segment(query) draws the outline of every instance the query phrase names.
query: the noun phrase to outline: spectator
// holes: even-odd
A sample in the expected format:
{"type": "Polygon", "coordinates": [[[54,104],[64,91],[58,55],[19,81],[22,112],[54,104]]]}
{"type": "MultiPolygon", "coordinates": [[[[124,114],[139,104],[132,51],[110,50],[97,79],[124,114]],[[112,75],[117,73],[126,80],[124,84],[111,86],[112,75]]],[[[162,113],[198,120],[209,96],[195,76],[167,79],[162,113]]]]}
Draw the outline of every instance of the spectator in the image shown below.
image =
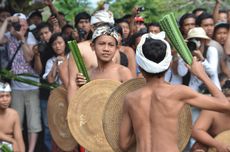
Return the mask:
{"type": "Polygon", "coordinates": [[[54,83],[55,82],[59,84],[63,84],[67,89],[68,83],[68,65],[69,51],[67,46],[67,42],[66,42],[64,37],[60,34],[62,33],[54,33],[51,37],[49,43],[50,47],[51,46],[53,53],[54,51],[54,56],[47,61],[44,76],[43,74],[43,79],[48,79],[46,80],[50,83],[54,83]]]}
{"type": "Polygon", "coordinates": [[[88,13],[84,12],[80,12],[82,13],[78,13],[75,17],[75,27],[77,28],[80,40],[81,41],[87,40],[91,39],[92,33],[91,29],[90,20],[91,17],[88,13]]]}
{"type": "Polygon", "coordinates": [[[196,25],[201,27],[203,28],[210,39],[208,45],[214,47],[218,50],[218,61],[219,59],[218,68],[218,73],[222,72],[221,71],[221,69],[222,63],[224,59],[224,54],[223,56],[224,51],[222,46],[217,42],[215,40],[211,39],[213,37],[214,27],[214,20],[212,15],[208,13],[202,13],[201,15],[197,17],[196,21],[196,25]]]}
{"type": "Polygon", "coordinates": [[[208,11],[204,8],[197,8],[193,10],[192,13],[193,14],[197,17],[204,12],[208,11]]]}
{"type": "Polygon", "coordinates": [[[179,27],[182,34],[184,38],[186,38],[189,31],[191,29],[195,27],[196,18],[194,14],[187,13],[185,14],[180,18],[179,23],[179,27]]]}
{"type": "Polygon", "coordinates": [[[161,32],[161,29],[159,23],[153,22],[151,23],[149,23],[147,27],[148,32],[150,32],[156,34],[161,32]]]}
{"type": "MultiPolygon", "coordinates": [[[[31,74],[35,76],[38,76],[31,65],[31,61],[32,61],[34,57],[34,53],[31,48],[37,43],[32,33],[27,33],[28,29],[28,24],[26,20],[26,16],[21,13],[16,13],[11,17],[6,19],[3,24],[0,31],[3,33],[0,33],[0,43],[5,44],[9,54],[10,60],[11,58],[12,64],[11,69],[14,74],[31,74]],[[6,29],[7,25],[11,21],[19,25],[13,27],[11,32],[4,33],[6,29]],[[15,58],[12,57],[15,55],[15,58]]],[[[28,152],[33,152],[37,141],[38,134],[42,129],[41,125],[39,99],[39,92],[38,87],[19,82],[13,80],[11,81],[12,87],[12,102],[11,106],[18,112],[20,117],[21,127],[23,126],[24,118],[24,112],[26,112],[27,123],[28,133],[29,148],[28,152]]],[[[37,77],[20,76],[27,79],[31,79],[35,81],[39,81],[37,77]]]]}
{"type": "MultiPolygon", "coordinates": [[[[53,52],[52,51],[48,45],[48,43],[52,34],[50,26],[46,23],[43,22],[37,26],[37,29],[40,41],[34,48],[33,46],[33,50],[35,54],[34,61],[34,68],[40,75],[41,78],[45,71],[45,67],[47,60],[53,56],[53,52]]],[[[44,129],[44,144],[47,150],[47,152],[50,152],[51,150],[51,136],[48,125],[47,110],[48,99],[50,92],[49,90],[44,88],[40,88],[39,92],[40,102],[41,111],[44,129]]],[[[45,83],[47,83],[48,82],[43,79],[40,79],[40,82],[45,83]]]]}
{"type": "Polygon", "coordinates": [[[130,31],[129,22],[125,19],[119,19],[117,22],[117,23],[122,29],[122,34],[123,32],[122,39],[122,43],[123,45],[127,45],[127,43],[130,37],[130,31]]]}

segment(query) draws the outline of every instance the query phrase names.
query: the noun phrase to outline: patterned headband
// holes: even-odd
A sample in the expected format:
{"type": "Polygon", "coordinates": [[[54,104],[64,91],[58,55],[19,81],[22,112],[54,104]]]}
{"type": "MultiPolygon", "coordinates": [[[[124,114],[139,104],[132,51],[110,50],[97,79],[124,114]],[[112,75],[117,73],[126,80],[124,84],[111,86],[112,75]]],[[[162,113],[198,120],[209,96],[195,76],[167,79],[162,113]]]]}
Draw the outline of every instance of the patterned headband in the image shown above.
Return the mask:
{"type": "Polygon", "coordinates": [[[96,29],[93,34],[92,37],[92,41],[93,41],[98,37],[102,35],[108,35],[114,37],[117,42],[118,42],[118,38],[119,38],[118,34],[115,30],[115,29],[108,26],[101,26],[97,28],[96,29]]]}

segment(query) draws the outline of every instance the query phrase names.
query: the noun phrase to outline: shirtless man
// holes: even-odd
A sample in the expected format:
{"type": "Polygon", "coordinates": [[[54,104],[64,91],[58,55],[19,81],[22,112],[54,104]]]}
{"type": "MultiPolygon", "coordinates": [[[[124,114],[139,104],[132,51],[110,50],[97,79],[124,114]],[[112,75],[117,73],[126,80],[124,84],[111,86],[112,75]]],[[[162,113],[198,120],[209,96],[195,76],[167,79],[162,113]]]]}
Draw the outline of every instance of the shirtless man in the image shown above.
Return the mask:
{"type": "MultiPolygon", "coordinates": [[[[91,44],[95,44],[90,40],[86,40],[88,41],[81,42],[78,46],[84,62],[87,69],[88,70],[96,68],[98,66],[98,62],[96,54],[93,47],[91,47],[91,44]]],[[[74,60],[72,55],[71,53],[69,60],[69,77],[68,94],[68,101],[70,101],[72,96],[73,96],[77,89],[76,82],[77,75],[78,71],[74,60]]],[[[113,62],[116,63],[120,63],[119,57],[120,59],[119,53],[118,51],[114,51],[115,55],[113,55],[113,62]]],[[[117,45],[116,43],[114,47],[117,47],[117,45]]]]}
{"type": "MultiPolygon", "coordinates": [[[[230,123],[225,123],[230,121],[230,114],[221,113],[212,111],[204,110],[203,110],[195,123],[193,127],[192,134],[193,138],[197,140],[200,143],[195,143],[192,149],[192,152],[195,152],[199,150],[207,151],[209,147],[214,147],[216,148],[218,152],[230,152],[230,145],[224,144],[215,140],[214,137],[218,135],[220,133],[227,130],[230,130],[230,123]]],[[[225,92],[225,94],[227,97],[230,102],[229,94],[230,96],[230,91],[225,92]]]]}
{"type": "MultiPolygon", "coordinates": [[[[91,44],[92,43],[91,40],[87,40],[78,44],[79,49],[87,70],[97,67],[98,63],[97,62],[97,58],[95,53],[92,49],[91,44]]],[[[114,21],[113,16],[110,12],[101,10],[94,13],[91,18],[90,23],[92,27],[92,30],[94,30],[98,27],[104,24],[110,24],[110,25],[114,24],[114,21]]],[[[72,96],[73,96],[77,89],[76,83],[76,79],[78,71],[72,55],[73,54],[70,54],[69,63],[69,76],[68,95],[68,101],[70,101],[72,96]]],[[[120,63],[120,56],[118,51],[116,51],[113,61],[116,63],[120,63]]]]}
{"type": "Polygon", "coordinates": [[[164,40],[165,35],[164,33],[154,34],[149,33],[142,36],[141,40],[137,48],[136,57],[137,63],[140,67],[147,82],[145,86],[127,95],[124,102],[124,110],[120,127],[120,148],[125,151],[127,151],[133,143],[135,137],[136,139],[137,152],[179,152],[178,145],[178,116],[183,106],[187,103],[200,108],[225,112],[230,111],[230,104],[226,98],[213,83],[206,74],[200,62],[198,62],[195,57],[192,64],[189,68],[193,74],[194,74],[207,85],[208,88],[214,97],[207,96],[197,93],[187,86],[179,85],[171,85],[164,81],[164,73],[168,68],[172,59],[171,54],[171,50],[168,42],[164,40]]]}
{"type": "MultiPolygon", "coordinates": [[[[98,66],[90,68],[89,71],[89,75],[91,80],[100,79],[107,79],[116,80],[122,82],[124,82],[132,78],[132,76],[131,71],[127,68],[119,64],[114,63],[113,58],[117,50],[119,37],[117,32],[108,26],[101,26],[96,29],[93,34],[91,46],[96,55],[98,66]]],[[[80,73],[78,74],[77,75],[77,83],[78,87],[85,84],[86,80],[84,76],[80,73]]]]}
{"type": "Polygon", "coordinates": [[[0,145],[2,144],[6,144],[10,149],[16,152],[25,152],[24,142],[23,140],[22,133],[20,125],[20,121],[18,113],[13,109],[9,108],[9,107],[11,100],[11,93],[10,95],[11,89],[8,83],[4,83],[0,82],[0,145]]]}

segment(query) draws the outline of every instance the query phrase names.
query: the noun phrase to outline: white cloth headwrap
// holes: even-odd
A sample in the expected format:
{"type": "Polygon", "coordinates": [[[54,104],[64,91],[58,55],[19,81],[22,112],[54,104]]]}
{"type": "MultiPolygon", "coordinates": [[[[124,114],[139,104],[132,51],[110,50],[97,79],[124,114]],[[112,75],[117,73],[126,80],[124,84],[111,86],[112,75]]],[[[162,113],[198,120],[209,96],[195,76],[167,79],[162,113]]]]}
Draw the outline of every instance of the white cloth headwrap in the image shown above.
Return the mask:
{"type": "Polygon", "coordinates": [[[91,16],[91,25],[98,23],[108,23],[113,25],[114,23],[114,18],[112,12],[104,10],[100,10],[96,12],[91,16]]]}
{"type": "Polygon", "coordinates": [[[118,43],[118,41],[119,37],[117,32],[112,28],[111,28],[108,26],[101,26],[97,28],[96,29],[93,34],[92,37],[92,41],[96,39],[98,37],[102,35],[108,35],[114,37],[118,43]]]}
{"type": "Polygon", "coordinates": [[[169,43],[164,39],[165,37],[165,32],[161,32],[157,34],[149,33],[145,34],[142,36],[140,41],[137,47],[136,52],[136,61],[139,66],[145,71],[149,73],[159,73],[164,71],[168,69],[172,59],[171,50],[169,43]],[[143,53],[142,48],[142,47],[145,42],[145,41],[147,38],[156,39],[156,40],[160,40],[165,43],[167,47],[166,50],[166,54],[164,58],[161,62],[157,63],[154,62],[146,58],[143,53]]]}
{"type": "Polygon", "coordinates": [[[27,17],[22,13],[16,13],[12,16],[18,16],[19,19],[27,20],[27,17]]]}
{"type": "Polygon", "coordinates": [[[11,92],[11,88],[9,84],[7,83],[0,82],[0,92],[11,92]]]}

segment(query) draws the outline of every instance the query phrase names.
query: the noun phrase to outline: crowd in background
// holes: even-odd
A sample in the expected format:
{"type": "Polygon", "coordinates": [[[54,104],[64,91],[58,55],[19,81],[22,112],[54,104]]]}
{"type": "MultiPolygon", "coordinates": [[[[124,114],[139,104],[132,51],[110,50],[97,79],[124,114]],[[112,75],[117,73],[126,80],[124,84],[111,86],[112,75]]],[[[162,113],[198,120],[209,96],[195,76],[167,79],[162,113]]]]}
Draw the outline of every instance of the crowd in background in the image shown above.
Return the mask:
{"type": "MultiPolygon", "coordinates": [[[[6,68],[18,75],[23,74],[29,74],[35,76],[33,77],[24,75],[20,77],[44,83],[63,85],[68,88],[70,74],[68,64],[70,53],[67,43],[70,40],[76,40],[79,44],[83,58],[88,55],[91,60],[93,58],[90,51],[83,51],[89,47],[93,32],[101,24],[106,23],[113,27],[119,34],[118,48],[115,62],[120,64],[129,68],[133,77],[142,77],[141,73],[136,64],[135,51],[142,35],[151,32],[156,34],[161,32],[161,27],[157,22],[145,23],[145,19],[139,15],[142,10],[141,6],[133,8],[132,12],[118,19],[113,19],[113,13],[103,8],[90,15],[88,12],[81,12],[75,15],[74,25],[69,24],[65,19],[65,15],[57,10],[54,6],[51,1],[46,1],[46,5],[50,8],[51,16],[45,22],[40,10],[35,10],[26,15],[20,12],[12,12],[4,8],[0,8],[0,61],[1,69],[6,68]]],[[[178,20],[178,26],[192,54],[202,61],[206,72],[218,88],[221,89],[230,77],[230,14],[230,10],[220,10],[222,4],[217,0],[212,12],[207,12],[205,8],[198,8],[181,16],[178,20]]],[[[27,150],[31,152],[40,150],[35,148],[40,134],[43,131],[45,151],[57,151],[58,147],[52,142],[47,120],[47,105],[49,94],[49,90],[20,82],[11,80],[12,94],[12,100],[11,107],[19,113],[22,130],[27,131],[28,135],[27,150]]],[[[172,84],[182,84],[187,85],[195,90],[206,94],[207,90],[200,80],[189,72],[182,59],[172,47],[173,60],[168,70],[165,75],[165,80],[172,84]]],[[[196,120],[201,110],[193,108],[193,123],[196,120]]],[[[194,142],[191,140],[189,150],[194,142]]],[[[91,64],[86,63],[88,69],[91,64]]]]}

